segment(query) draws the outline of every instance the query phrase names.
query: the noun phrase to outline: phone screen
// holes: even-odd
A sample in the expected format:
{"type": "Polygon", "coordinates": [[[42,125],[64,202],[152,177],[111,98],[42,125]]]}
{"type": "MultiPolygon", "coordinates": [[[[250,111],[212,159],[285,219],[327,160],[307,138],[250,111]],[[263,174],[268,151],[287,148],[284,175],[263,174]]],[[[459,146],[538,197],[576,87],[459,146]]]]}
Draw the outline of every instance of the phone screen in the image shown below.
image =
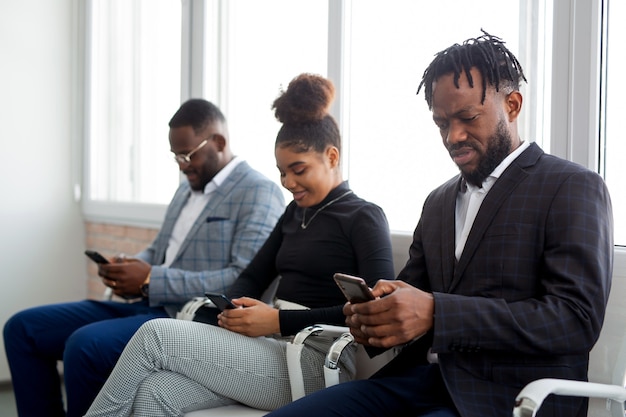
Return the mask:
{"type": "Polygon", "coordinates": [[[104,256],[99,253],[100,252],[89,250],[87,250],[83,253],[87,256],[93,261],[99,264],[108,264],[109,262],[104,256]]]}
{"type": "Polygon", "coordinates": [[[237,307],[223,294],[211,293],[205,293],[205,294],[217,308],[221,311],[228,309],[233,309],[237,307]]]}
{"type": "Polygon", "coordinates": [[[336,273],[333,277],[339,287],[348,301],[352,303],[366,302],[367,301],[374,300],[375,298],[367,284],[362,278],[340,273],[336,273]]]}

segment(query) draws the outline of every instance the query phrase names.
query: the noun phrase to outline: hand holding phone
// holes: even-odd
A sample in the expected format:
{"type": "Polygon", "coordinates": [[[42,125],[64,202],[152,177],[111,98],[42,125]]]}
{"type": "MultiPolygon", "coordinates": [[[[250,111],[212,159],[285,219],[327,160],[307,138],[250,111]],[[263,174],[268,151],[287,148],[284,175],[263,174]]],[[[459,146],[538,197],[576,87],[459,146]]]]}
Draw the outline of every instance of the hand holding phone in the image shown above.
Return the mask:
{"type": "Polygon", "coordinates": [[[211,301],[220,311],[224,311],[226,309],[233,309],[237,308],[232,302],[231,300],[227,298],[224,294],[212,293],[208,292],[204,294],[211,300],[211,301]]]}
{"type": "Polygon", "coordinates": [[[85,250],[85,255],[87,256],[93,261],[99,264],[108,264],[109,262],[105,257],[98,252],[96,251],[89,250],[85,250]]]}
{"type": "Polygon", "coordinates": [[[333,277],[335,281],[348,301],[351,303],[359,303],[374,300],[375,297],[366,283],[362,278],[340,273],[336,273],[333,277]]]}

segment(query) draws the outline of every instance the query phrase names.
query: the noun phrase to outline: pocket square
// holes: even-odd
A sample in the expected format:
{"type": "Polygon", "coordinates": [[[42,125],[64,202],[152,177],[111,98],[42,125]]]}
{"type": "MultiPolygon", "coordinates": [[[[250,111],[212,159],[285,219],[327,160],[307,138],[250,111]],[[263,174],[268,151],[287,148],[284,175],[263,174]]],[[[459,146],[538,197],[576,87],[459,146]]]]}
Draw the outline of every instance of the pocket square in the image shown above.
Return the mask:
{"type": "Polygon", "coordinates": [[[210,216],[206,218],[206,221],[207,223],[217,221],[222,221],[227,220],[227,218],[221,217],[212,217],[210,216]]]}

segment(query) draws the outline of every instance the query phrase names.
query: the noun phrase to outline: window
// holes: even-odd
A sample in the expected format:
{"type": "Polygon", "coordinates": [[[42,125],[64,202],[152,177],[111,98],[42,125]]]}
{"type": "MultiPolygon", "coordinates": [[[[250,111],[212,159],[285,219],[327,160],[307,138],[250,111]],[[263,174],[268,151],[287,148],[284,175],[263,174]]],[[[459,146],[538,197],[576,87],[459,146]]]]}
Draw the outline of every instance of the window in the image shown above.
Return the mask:
{"type": "Polygon", "coordinates": [[[411,233],[417,222],[424,198],[431,189],[458,172],[442,146],[423,97],[415,94],[423,72],[435,53],[452,43],[480,34],[480,28],[503,38],[521,61],[530,83],[524,88],[525,108],[521,129],[523,138],[548,146],[543,140],[548,124],[542,118],[549,108],[550,88],[549,47],[551,43],[551,0],[507,1],[496,0],[417,2],[410,0],[377,1],[371,0],[300,0],[232,1],[220,0],[90,0],[90,24],[88,126],[86,217],[158,225],[180,178],[167,144],[167,122],[183,98],[204,97],[221,107],[229,121],[233,150],[279,184],[272,148],[279,126],[271,110],[271,103],[294,76],[306,71],[330,77],[337,87],[337,100],[332,110],[340,125],[344,141],[344,176],[359,195],[382,206],[387,214],[392,230],[411,233]]]}
{"type": "Polygon", "coordinates": [[[608,5],[607,47],[606,52],[605,71],[606,77],[603,86],[606,105],[604,131],[601,153],[600,167],[610,191],[612,200],[615,226],[615,245],[626,246],[626,193],[626,188],[623,183],[626,178],[626,166],[624,159],[626,155],[626,148],[621,121],[621,117],[624,109],[623,98],[626,94],[626,87],[623,82],[621,72],[626,65],[626,58],[621,49],[626,42],[626,29],[623,24],[626,17],[626,4],[622,1],[611,1],[608,5]]]}
{"type": "MultiPolygon", "coordinates": [[[[420,216],[422,204],[430,191],[458,173],[458,169],[445,151],[422,92],[416,97],[416,92],[423,73],[435,54],[456,42],[481,35],[480,28],[501,38],[521,62],[531,87],[543,82],[543,73],[529,64],[530,59],[520,47],[520,33],[543,31],[544,20],[541,14],[527,27],[522,17],[538,2],[486,0],[476,2],[456,1],[417,2],[412,0],[395,0],[392,7],[381,7],[381,3],[372,1],[353,1],[351,8],[351,30],[349,47],[345,59],[349,60],[348,86],[344,85],[343,93],[348,97],[348,120],[343,121],[344,135],[349,141],[349,176],[352,186],[359,195],[381,205],[387,214],[392,230],[412,232],[420,216]],[[502,16],[521,16],[518,20],[512,18],[503,20],[502,16]],[[455,10],[445,14],[443,10],[455,10]]],[[[538,129],[530,129],[522,124],[521,133],[523,139],[541,142],[541,125],[535,125],[538,129]]],[[[527,103],[537,103],[537,97],[528,98],[538,90],[525,91],[524,117],[536,107],[527,103]]],[[[533,53],[539,48],[542,52],[545,45],[534,43],[533,53]]]]}
{"type": "MultiPolygon", "coordinates": [[[[232,146],[235,154],[240,155],[256,169],[280,184],[273,153],[275,139],[280,126],[271,109],[272,104],[282,88],[286,89],[290,80],[300,73],[308,72],[327,76],[328,14],[328,2],[316,0],[269,0],[261,2],[257,0],[222,1],[219,8],[212,11],[209,20],[220,19],[225,29],[220,35],[222,47],[216,48],[207,41],[206,55],[210,58],[205,68],[204,76],[209,79],[220,71],[213,66],[226,61],[228,70],[221,73],[222,77],[203,83],[207,86],[220,85],[220,91],[205,87],[203,97],[219,105],[228,119],[232,146]]],[[[291,201],[292,196],[285,193],[286,201],[291,201]]]]}
{"type": "MultiPolygon", "coordinates": [[[[281,88],[302,71],[330,76],[338,89],[334,113],[340,124],[344,142],[344,176],[359,195],[382,206],[387,214],[392,230],[410,232],[416,225],[423,202],[429,191],[458,172],[443,148],[423,96],[415,94],[423,72],[435,52],[466,38],[479,35],[481,27],[503,38],[521,61],[533,86],[544,85],[544,67],[536,64],[537,56],[542,57],[550,38],[535,35],[545,32],[547,1],[517,1],[481,0],[478,4],[452,0],[426,3],[409,0],[394,0],[391,4],[374,1],[349,1],[337,2],[271,0],[265,1],[242,0],[235,2],[214,2],[206,20],[223,24],[221,33],[205,31],[210,38],[219,37],[218,45],[206,39],[205,97],[218,102],[227,116],[235,150],[256,168],[278,182],[273,153],[273,143],[279,126],[269,107],[281,88]],[[532,45],[519,54],[520,34],[534,33],[532,45]],[[532,12],[535,17],[528,26],[525,17],[532,12]],[[517,19],[502,19],[502,15],[521,17],[517,19]],[[440,12],[449,9],[458,10],[453,14],[440,12]],[[229,70],[214,68],[218,62],[229,70]]],[[[529,140],[541,139],[544,127],[541,120],[531,129],[521,126],[529,140]]],[[[537,88],[526,92],[537,105],[542,105],[543,91],[537,88]]],[[[528,106],[543,115],[543,107],[528,106]]]]}
{"type": "Polygon", "coordinates": [[[178,183],[178,167],[172,160],[168,140],[168,121],[180,104],[181,44],[181,2],[168,0],[93,0],[89,3],[90,37],[88,63],[89,72],[88,119],[87,135],[89,139],[87,150],[87,201],[125,203],[168,203],[178,183]]]}
{"type": "Polygon", "coordinates": [[[271,102],[292,77],[306,70],[331,77],[339,92],[333,110],[344,137],[344,174],[359,195],[384,207],[393,231],[410,232],[417,223],[425,193],[457,171],[440,145],[423,98],[414,94],[424,69],[434,53],[451,43],[476,35],[480,27],[503,38],[522,63],[530,83],[523,90],[525,101],[521,130],[523,139],[538,141],[545,151],[579,163],[603,174],[611,192],[615,222],[616,276],[626,274],[626,189],[620,184],[626,173],[624,142],[619,134],[620,98],[625,94],[619,72],[625,61],[619,48],[626,40],[622,22],[626,16],[623,0],[597,0],[574,2],[567,0],[457,1],[363,0],[265,0],[90,0],[86,1],[86,77],[84,208],[86,219],[158,227],[164,215],[164,209],[180,179],[167,144],[167,122],[183,98],[203,96],[221,106],[231,123],[234,151],[278,183],[272,149],[278,126],[270,109],[271,102]]]}

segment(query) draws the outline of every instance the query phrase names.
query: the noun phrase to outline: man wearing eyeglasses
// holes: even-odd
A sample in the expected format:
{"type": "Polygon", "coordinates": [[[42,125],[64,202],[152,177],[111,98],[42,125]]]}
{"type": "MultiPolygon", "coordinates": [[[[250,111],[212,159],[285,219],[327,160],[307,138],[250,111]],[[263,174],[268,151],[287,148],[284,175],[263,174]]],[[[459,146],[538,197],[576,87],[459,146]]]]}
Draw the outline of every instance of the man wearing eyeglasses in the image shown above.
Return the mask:
{"type": "Polygon", "coordinates": [[[144,322],[157,317],[171,317],[190,299],[208,292],[224,292],[246,266],[264,242],[284,210],[284,199],[279,187],[231,152],[226,119],[218,108],[206,100],[192,99],[182,104],[170,121],[169,143],[176,164],[188,180],[182,182],[168,207],[163,225],[153,243],[146,249],[133,257],[117,256],[98,266],[98,274],[115,295],[139,301],[128,303],[90,300],[31,308],[16,314],[6,324],[4,330],[5,347],[10,366],[19,416],[83,416],[108,376],[129,339],[144,322]],[[56,364],[59,359],[64,362],[64,379],[67,401],[67,415],[64,410],[59,376],[56,364]]]}

